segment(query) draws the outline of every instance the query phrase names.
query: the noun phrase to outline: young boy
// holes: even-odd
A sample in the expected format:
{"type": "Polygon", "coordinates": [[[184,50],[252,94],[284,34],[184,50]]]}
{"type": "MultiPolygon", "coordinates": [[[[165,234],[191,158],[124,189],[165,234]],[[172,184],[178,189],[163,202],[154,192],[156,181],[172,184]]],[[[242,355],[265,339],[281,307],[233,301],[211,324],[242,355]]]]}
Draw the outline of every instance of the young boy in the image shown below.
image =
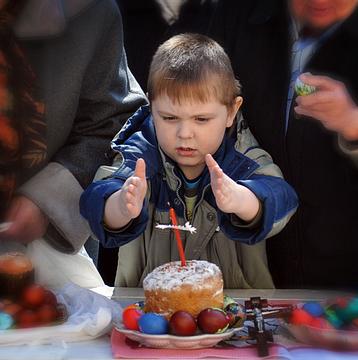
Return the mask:
{"type": "Polygon", "coordinates": [[[280,170],[273,164],[269,155],[259,147],[240,117],[236,128],[235,119],[242,102],[239,85],[234,76],[229,59],[222,48],[214,41],[202,35],[184,34],[171,38],[160,46],[153,58],[149,73],[148,92],[151,107],[143,107],[129,120],[113,141],[113,150],[117,153],[114,165],[116,169],[110,176],[89,186],[81,198],[81,213],[89,222],[94,233],[105,247],[120,246],[115,286],[140,287],[144,277],[156,267],[166,262],[178,260],[179,256],[173,231],[155,228],[157,224],[170,224],[169,208],[173,206],[181,226],[188,221],[197,229],[196,233],[180,231],[187,259],[204,259],[215,263],[222,269],[225,288],[272,288],[273,284],[267,265],[264,239],[280,231],[295,211],[297,200],[294,190],[282,179],[280,170]]]}

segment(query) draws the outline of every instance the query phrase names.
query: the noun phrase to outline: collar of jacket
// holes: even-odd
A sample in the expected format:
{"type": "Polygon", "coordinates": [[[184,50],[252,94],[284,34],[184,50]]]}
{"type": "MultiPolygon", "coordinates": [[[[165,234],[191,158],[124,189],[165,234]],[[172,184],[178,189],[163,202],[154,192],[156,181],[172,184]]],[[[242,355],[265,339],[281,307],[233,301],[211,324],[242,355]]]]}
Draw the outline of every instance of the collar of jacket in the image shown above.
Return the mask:
{"type": "Polygon", "coordinates": [[[65,29],[68,20],[79,13],[97,0],[28,0],[25,6],[14,25],[14,31],[16,36],[21,39],[33,39],[51,37],[61,34],[65,29]]]}
{"type": "MultiPolygon", "coordinates": [[[[231,136],[225,136],[220,146],[213,156],[214,159],[219,163],[221,168],[225,174],[234,179],[239,178],[243,181],[250,176],[259,166],[256,162],[235,150],[235,139],[231,136]]],[[[166,156],[160,148],[160,152],[164,166],[164,171],[166,175],[167,183],[172,190],[176,190],[179,184],[179,174],[175,175],[176,171],[174,170],[176,166],[173,160],[166,156]]],[[[198,194],[210,183],[210,175],[206,166],[199,181],[198,194]]]]}

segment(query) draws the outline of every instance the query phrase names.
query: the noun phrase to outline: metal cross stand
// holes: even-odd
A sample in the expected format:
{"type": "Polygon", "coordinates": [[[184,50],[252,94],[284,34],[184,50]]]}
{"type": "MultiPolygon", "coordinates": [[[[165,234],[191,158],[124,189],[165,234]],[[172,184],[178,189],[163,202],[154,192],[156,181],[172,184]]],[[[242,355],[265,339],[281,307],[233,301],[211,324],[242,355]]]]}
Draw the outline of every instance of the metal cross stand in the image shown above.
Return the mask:
{"type": "Polygon", "coordinates": [[[268,342],[273,342],[273,335],[271,330],[265,330],[265,318],[284,317],[288,317],[292,310],[292,307],[288,305],[278,306],[273,307],[275,308],[268,308],[268,303],[266,299],[262,299],[259,297],[251,297],[250,300],[245,301],[246,319],[253,321],[255,327],[248,327],[249,337],[257,341],[258,356],[263,357],[269,355],[268,346],[268,342]]]}

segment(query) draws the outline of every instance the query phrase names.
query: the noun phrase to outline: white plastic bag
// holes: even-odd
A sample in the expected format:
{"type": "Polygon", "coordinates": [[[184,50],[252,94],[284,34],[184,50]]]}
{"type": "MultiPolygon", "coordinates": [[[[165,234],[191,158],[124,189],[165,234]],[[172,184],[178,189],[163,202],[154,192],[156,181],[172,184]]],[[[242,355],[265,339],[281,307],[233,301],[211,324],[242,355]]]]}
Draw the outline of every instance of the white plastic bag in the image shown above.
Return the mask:
{"type": "Polygon", "coordinates": [[[87,253],[84,247],[76,254],[72,255],[59,252],[48,244],[45,240],[41,239],[31,242],[27,247],[27,254],[33,263],[35,268],[36,281],[45,286],[52,288],[60,288],[69,282],[71,282],[84,288],[93,288],[103,286],[105,285],[99,273],[92,260],[87,253]]]}
{"type": "MultiPolygon", "coordinates": [[[[3,351],[2,346],[18,345],[34,345],[64,342],[75,342],[89,340],[99,337],[111,331],[114,322],[118,322],[121,318],[122,310],[121,306],[116,302],[94,292],[69,283],[64,287],[56,291],[57,301],[64,305],[68,314],[68,318],[63,324],[25,329],[20,329],[0,330],[0,360],[3,351]]],[[[35,355],[32,359],[38,359],[35,355]]]]}

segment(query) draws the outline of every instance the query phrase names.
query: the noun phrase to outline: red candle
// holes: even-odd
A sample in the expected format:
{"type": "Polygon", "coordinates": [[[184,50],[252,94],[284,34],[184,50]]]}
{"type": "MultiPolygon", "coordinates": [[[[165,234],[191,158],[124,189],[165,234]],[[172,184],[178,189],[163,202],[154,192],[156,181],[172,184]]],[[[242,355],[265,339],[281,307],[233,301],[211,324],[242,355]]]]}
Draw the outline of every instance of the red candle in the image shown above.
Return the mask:
{"type": "MultiPolygon", "coordinates": [[[[178,249],[181,261],[181,266],[186,266],[186,261],[183,246],[182,241],[180,235],[179,229],[175,228],[173,229],[175,234],[178,249]]],[[[173,225],[176,226],[178,225],[174,209],[172,208],[170,208],[169,213],[170,218],[173,225]]]]}

